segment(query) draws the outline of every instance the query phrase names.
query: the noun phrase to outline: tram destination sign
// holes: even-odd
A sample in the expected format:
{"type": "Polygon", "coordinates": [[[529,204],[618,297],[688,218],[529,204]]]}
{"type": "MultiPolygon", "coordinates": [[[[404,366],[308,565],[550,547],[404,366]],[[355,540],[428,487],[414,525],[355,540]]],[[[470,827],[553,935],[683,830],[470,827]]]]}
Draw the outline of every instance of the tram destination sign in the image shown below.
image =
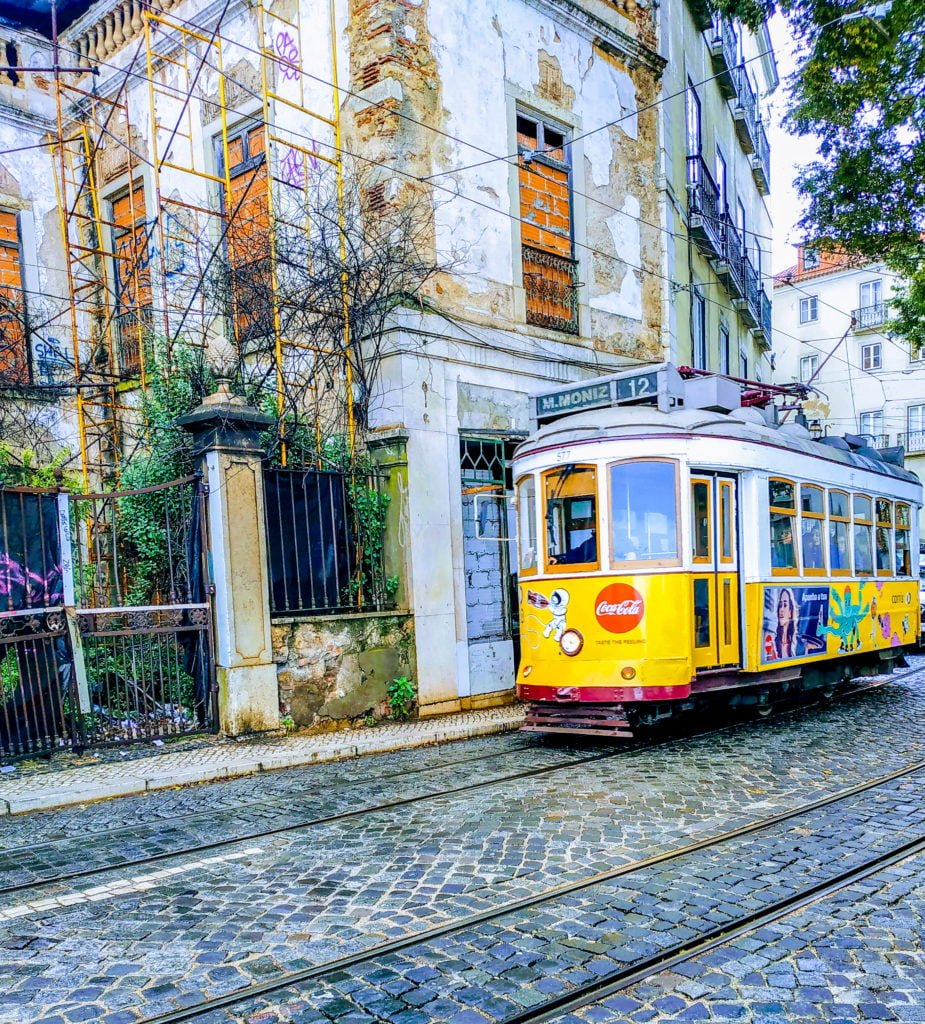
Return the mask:
{"type": "Polygon", "coordinates": [[[536,396],[536,416],[539,421],[568,413],[611,406],[617,404],[645,399],[655,402],[658,392],[658,379],[656,370],[638,374],[589,383],[585,385],[536,396]]]}

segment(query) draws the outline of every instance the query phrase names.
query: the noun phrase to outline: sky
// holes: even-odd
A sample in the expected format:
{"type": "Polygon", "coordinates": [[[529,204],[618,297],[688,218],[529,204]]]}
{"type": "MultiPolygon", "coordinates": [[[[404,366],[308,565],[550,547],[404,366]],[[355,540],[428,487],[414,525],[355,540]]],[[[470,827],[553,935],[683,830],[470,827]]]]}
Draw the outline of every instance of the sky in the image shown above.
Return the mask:
{"type": "Polygon", "coordinates": [[[770,200],[774,234],[773,272],[776,273],[795,263],[795,252],[792,246],[800,240],[795,227],[801,212],[801,204],[793,184],[800,165],[808,163],[816,156],[816,138],[787,135],[780,123],[787,104],[788,79],[794,67],[793,41],[785,20],[778,14],[773,17],[769,25],[781,83],[771,101],[771,121],[768,134],[771,151],[771,165],[772,175],[770,200]]]}

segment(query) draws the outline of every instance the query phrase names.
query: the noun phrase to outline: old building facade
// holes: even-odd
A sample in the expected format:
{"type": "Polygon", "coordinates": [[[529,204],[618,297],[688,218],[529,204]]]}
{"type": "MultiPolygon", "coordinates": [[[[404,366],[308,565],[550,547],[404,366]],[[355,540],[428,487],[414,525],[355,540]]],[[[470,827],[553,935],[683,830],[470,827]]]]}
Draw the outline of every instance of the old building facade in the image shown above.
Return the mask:
{"type": "MultiPolygon", "coordinates": [[[[309,390],[324,409],[339,395],[349,429],[378,457],[407,467],[393,502],[391,548],[402,564],[398,601],[414,616],[416,675],[422,712],[432,713],[509,698],[517,653],[516,609],[512,594],[510,453],[531,428],[531,396],[552,386],[639,362],[672,361],[743,376],[763,376],[770,337],[769,304],[761,283],[770,221],[765,206],[770,164],[758,107],[777,81],[766,33],[754,37],[706,19],[698,4],[677,0],[657,6],[632,0],[511,0],[448,5],[367,0],[237,2],[103,0],[63,10],[58,75],[26,70],[0,85],[3,167],[0,183],[4,285],[25,295],[20,365],[49,411],[49,441],[82,452],[86,480],[104,475],[145,380],[145,337],[184,338],[207,348],[266,335],[281,379],[292,365],[325,368],[309,390]],[[392,307],[375,339],[344,338],[344,348],[375,345],[375,372],[357,384],[346,359],[339,369],[278,323],[260,323],[244,272],[280,256],[255,253],[275,223],[287,239],[308,238],[316,228],[299,197],[325,178],[342,188],[360,179],[365,216],[424,200],[426,248],[438,270],[412,300],[392,307]],[[221,304],[208,281],[216,252],[228,268],[228,293],[221,304]]],[[[19,66],[51,68],[48,36],[24,27],[11,35],[19,66]]]]}

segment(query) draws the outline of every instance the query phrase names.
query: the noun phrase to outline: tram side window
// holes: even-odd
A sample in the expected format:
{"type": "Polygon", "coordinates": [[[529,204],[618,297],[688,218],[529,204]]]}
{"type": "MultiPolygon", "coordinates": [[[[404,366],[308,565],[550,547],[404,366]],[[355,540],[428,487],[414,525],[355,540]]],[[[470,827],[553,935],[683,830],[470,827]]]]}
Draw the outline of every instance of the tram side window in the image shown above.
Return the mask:
{"type": "Polygon", "coordinates": [[[610,498],[612,525],[611,554],[613,562],[641,561],[678,561],[677,498],[677,464],[670,461],[646,461],[617,463],[610,467],[610,498]]]}
{"type": "Polygon", "coordinates": [[[850,513],[848,495],[844,492],[834,490],[829,492],[829,559],[831,572],[835,575],[849,575],[851,570],[849,540],[850,513]]]}
{"type": "Polygon", "coordinates": [[[528,476],[519,481],[517,485],[517,503],[519,562],[520,571],[524,573],[535,573],[537,568],[536,505],[536,482],[534,477],[528,476]]]}
{"type": "Polygon", "coordinates": [[[794,484],[789,481],[772,478],[769,482],[770,525],[771,543],[771,570],[797,570],[796,550],[794,539],[794,523],[796,512],[794,484]]]}
{"type": "Polygon", "coordinates": [[[881,576],[889,576],[892,572],[892,505],[887,499],[875,498],[876,518],[875,546],[876,554],[876,575],[881,576]]]}
{"type": "Polygon", "coordinates": [[[872,518],[871,499],[863,495],[853,495],[853,514],[854,562],[854,574],[859,575],[873,575],[873,550],[871,534],[872,530],[872,518]]]}
{"type": "Polygon", "coordinates": [[[823,490],[817,486],[802,484],[800,488],[801,536],[802,563],[804,571],[810,574],[823,574],[825,570],[823,535],[825,508],[823,490]]]}
{"type": "Polygon", "coordinates": [[[910,506],[904,503],[896,503],[895,538],[895,569],[896,575],[905,576],[912,576],[910,545],[910,506]]]}
{"type": "Polygon", "coordinates": [[[547,558],[550,565],[580,565],[586,568],[597,567],[598,560],[596,497],[596,473],[593,467],[568,465],[545,473],[546,523],[547,558]]]}

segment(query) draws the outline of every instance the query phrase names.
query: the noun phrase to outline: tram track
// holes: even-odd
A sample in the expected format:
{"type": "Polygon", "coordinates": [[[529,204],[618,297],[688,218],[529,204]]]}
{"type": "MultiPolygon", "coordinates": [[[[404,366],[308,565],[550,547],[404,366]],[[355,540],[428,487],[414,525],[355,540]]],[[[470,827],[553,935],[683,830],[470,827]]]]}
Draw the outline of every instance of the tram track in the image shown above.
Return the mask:
{"type": "MultiPolygon", "coordinates": [[[[294,971],[158,1015],[142,1019],[138,1024],[184,1024],[250,1001],[285,992],[312,981],[323,982],[351,968],[418,947],[524,911],[530,910],[636,873],[663,865],[788,822],[924,771],[925,759],[800,805],[660,853],[504,903],[498,906],[294,971]]],[[[742,930],[753,930],[829,893],[846,886],[904,858],[925,851],[925,834],[837,875],[814,884],[730,923],[698,933],[696,937],[573,988],[539,1005],[502,1020],[499,1024],[527,1024],[549,1020],[578,1006],[592,1003],[678,962],[688,959],[735,937],[742,930]]]]}
{"type": "Polygon", "coordinates": [[[778,920],[813,903],[842,891],[857,882],[862,881],[903,860],[925,852],[925,834],[868,860],[829,879],[807,887],[758,911],[743,916],[736,921],[700,934],[695,940],[677,944],[627,968],[609,973],[546,1001],[542,1005],[501,1019],[497,1024],[548,1024],[564,1015],[596,1003],[664,971],[669,970],[778,920]]]}
{"type": "MultiPolygon", "coordinates": [[[[507,783],[541,776],[618,756],[659,748],[701,736],[729,731],[744,725],[740,718],[723,725],[682,731],[657,740],[625,742],[606,751],[461,785],[310,818],[262,829],[245,831],[235,835],[59,873],[0,886],[0,898],[35,889],[40,889],[98,876],[107,872],[155,864],[171,858],[213,852],[233,845],[361,817],[365,815],[507,783]]],[[[528,742],[514,750],[486,754],[386,776],[382,781],[427,771],[431,772],[504,756],[513,756],[534,747],[528,742]]],[[[0,871],[3,864],[42,851],[73,843],[73,838],[68,836],[48,842],[0,851],[0,871]]],[[[872,683],[837,691],[834,700],[841,701],[900,681],[906,676],[921,671],[921,667],[908,669],[872,683]]],[[[831,706],[833,700],[817,699],[784,706],[764,721],[769,722],[820,706],[831,706]]],[[[94,835],[94,839],[113,840],[137,831],[138,825],[129,825],[94,835]]],[[[247,803],[247,810],[284,806],[290,798],[282,796],[247,803]]],[[[185,821],[214,817],[214,810],[193,812],[183,817],[185,821]]],[[[370,779],[361,779],[342,788],[352,788],[368,783],[370,779]]],[[[150,825],[153,830],[160,822],[150,825]]]]}

